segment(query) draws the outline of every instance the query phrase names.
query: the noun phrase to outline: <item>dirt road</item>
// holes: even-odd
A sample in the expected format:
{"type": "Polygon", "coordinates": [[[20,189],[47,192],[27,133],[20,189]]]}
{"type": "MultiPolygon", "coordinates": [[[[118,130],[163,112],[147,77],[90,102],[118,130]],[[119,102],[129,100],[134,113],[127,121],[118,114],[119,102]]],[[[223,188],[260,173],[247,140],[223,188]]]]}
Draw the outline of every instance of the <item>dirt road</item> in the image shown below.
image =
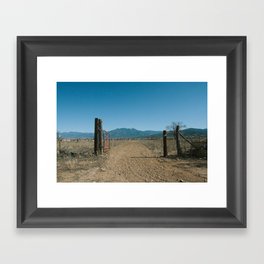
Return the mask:
{"type": "Polygon", "coordinates": [[[195,160],[191,159],[181,160],[177,160],[174,158],[164,158],[159,156],[139,140],[135,141],[124,141],[114,147],[112,147],[105,160],[100,167],[92,168],[88,170],[68,171],[64,176],[65,181],[92,182],[203,182],[207,181],[207,165],[205,160],[195,160]]]}

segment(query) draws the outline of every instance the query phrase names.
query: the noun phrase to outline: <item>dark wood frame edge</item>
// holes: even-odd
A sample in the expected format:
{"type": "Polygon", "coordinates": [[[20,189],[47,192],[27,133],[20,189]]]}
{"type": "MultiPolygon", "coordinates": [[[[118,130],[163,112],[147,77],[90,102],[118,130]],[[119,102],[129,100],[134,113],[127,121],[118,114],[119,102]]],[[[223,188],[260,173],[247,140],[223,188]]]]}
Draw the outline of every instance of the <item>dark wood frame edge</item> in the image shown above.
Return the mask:
{"type": "Polygon", "coordinates": [[[17,37],[17,228],[44,227],[163,227],[187,227],[214,228],[218,227],[231,228],[246,228],[246,222],[246,40],[246,36],[209,37],[65,37],[17,37]],[[37,90],[37,56],[126,56],[227,56],[227,208],[222,208],[37,208],[37,90]]]}

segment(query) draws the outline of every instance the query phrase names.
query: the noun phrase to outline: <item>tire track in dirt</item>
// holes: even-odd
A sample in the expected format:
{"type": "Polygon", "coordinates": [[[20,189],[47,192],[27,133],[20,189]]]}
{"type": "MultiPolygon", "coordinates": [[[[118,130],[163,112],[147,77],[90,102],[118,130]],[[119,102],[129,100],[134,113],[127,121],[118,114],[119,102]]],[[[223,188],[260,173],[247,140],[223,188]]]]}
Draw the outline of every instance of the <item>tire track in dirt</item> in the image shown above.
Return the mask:
{"type": "Polygon", "coordinates": [[[88,182],[207,182],[207,165],[206,160],[189,159],[189,160],[170,158],[164,158],[159,156],[145,144],[144,144],[139,140],[127,140],[118,143],[116,146],[112,147],[108,154],[103,157],[104,162],[100,166],[87,169],[87,165],[82,169],[65,172],[64,177],[65,181],[88,182]]]}
{"type": "Polygon", "coordinates": [[[184,161],[178,161],[171,159],[167,159],[158,156],[145,145],[139,141],[127,141],[119,144],[111,149],[109,156],[104,166],[96,174],[96,181],[113,182],[166,182],[189,181],[205,181],[197,172],[202,169],[196,168],[185,165],[184,161]]]}
{"type": "Polygon", "coordinates": [[[129,142],[129,141],[116,147],[111,150],[109,157],[107,161],[106,168],[107,173],[113,180],[122,178],[123,181],[134,181],[138,182],[151,181],[155,181],[155,175],[153,171],[158,169],[160,172],[160,162],[158,162],[157,157],[144,145],[139,142],[129,142]]]}

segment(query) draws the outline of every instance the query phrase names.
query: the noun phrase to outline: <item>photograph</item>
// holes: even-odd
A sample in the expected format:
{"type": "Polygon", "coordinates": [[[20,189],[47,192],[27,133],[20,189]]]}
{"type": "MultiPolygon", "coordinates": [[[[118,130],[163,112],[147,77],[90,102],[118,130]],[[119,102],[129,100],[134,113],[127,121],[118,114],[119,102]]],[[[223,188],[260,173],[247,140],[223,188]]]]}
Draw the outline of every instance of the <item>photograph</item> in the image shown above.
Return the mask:
{"type": "Polygon", "coordinates": [[[188,183],[208,183],[207,164],[207,82],[57,82],[57,182],[87,182],[94,183],[101,182],[130,183],[134,182],[147,183],[163,182],[188,183]]]}

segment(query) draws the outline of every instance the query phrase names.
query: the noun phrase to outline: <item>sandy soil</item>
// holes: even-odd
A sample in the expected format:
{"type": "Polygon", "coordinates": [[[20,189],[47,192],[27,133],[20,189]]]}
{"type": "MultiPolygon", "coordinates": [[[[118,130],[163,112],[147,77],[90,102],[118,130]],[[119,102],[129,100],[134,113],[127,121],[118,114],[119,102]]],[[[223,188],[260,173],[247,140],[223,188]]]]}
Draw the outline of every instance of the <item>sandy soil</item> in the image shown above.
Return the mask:
{"type": "Polygon", "coordinates": [[[97,166],[88,166],[88,168],[85,160],[82,161],[84,166],[80,166],[80,161],[76,161],[78,169],[76,167],[73,163],[72,168],[65,170],[58,166],[58,181],[69,182],[207,182],[207,161],[202,159],[177,159],[174,157],[163,158],[150,148],[138,140],[133,141],[123,141],[110,149],[109,153],[100,158],[101,162],[96,162],[97,166]]]}

